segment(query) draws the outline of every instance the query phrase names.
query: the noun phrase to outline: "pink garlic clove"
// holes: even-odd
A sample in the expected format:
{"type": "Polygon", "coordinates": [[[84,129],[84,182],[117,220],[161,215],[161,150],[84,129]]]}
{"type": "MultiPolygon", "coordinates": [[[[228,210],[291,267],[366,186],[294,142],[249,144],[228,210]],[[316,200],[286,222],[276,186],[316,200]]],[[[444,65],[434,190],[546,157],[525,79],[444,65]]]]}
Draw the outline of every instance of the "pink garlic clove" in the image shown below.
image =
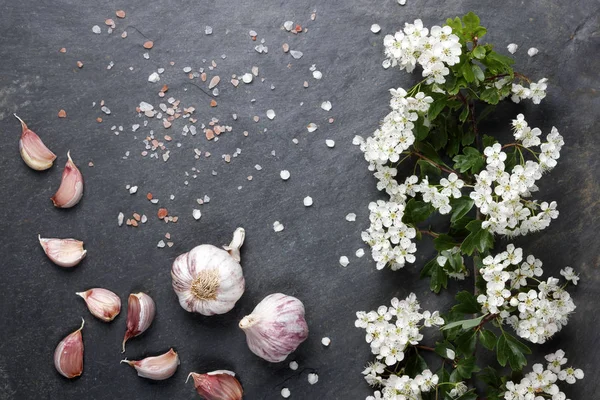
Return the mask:
{"type": "Polygon", "coordinates": [[[106,289],[100,288],[94,288],[83,292],[77,292],[76,294],[84,299],[91,314],[105,322],[110,322],[120,313],[121,307],[121,301],[118,295],[106,289]]]}
{"type": "Polygon", "coordinates": [[[235,373],[225,370],[218,370],[204,374],[200,374],[193,372],[188,375],[188,380],[191,375],[193,377],[195,387],[198,393],[207,400],[241,400],[243,395],[243,389],[240,383],[235,377],[235,373]]]}
{"type": "Polygon", "coordinates": [[[87,250],[83,249],[83,242],[75,239],[43,238],[39,235],[38,236],[39,241],[47,257],[56,264],[62,267],[68,268],[76,266],[86,256],[87,250]]]}
{"type": "Polygon", "coordinates": [[[53,165],[53,161],[56,159],[56,155],[46,147],[38,135],[28,128],[24,121],[19,118],[16,114],[13,115],[20,121],[22,128],[22,134],[19,143],[19,148],[21,156],[25,163],[31,168],[39,171],[48,169],[53,165]]]}
{"type": "Polygon", "coordinates": [[[305,313],[303,303],[296,298],[279,293],[275,293],[266,297],[258,304],[250,315],[246,316],[240,321],[239,326],[245,332],[248,346],[253,353],[270,362],[281,362],[300,345],[308,336],[308,327],[304,317],[305,313]]]}
{"type": "Polygon", "coordinates": [[[60,186],[58,190],[51,199],[56,207],[61,208],[70,208],[76,205],[80,200],[83,194],[83,178],[81,173],[70,156],[70,152],[67,152],[68,159],[63,172],[60,186]]]}
{"type": "Polygon", "coordinates": [[[138,376],[153,380],[164,380],[169,378],[174,375],[180,363],[178,355],[172,348],[167,353],[157,356],[144,358],[144,359],[135,361],[123,360],[120,363],[126,363],[136,369],[138,376]]]}
{"type": "Polygon", "coordinates": [[[82,322],[81,327],[64,338],[57,346],[54,353],[54,364],[57,371],[65,377],[70,379],[81,375],[83,371],[83,359],[84,347],[81,332],[85,322],[82,317],[82,322]]]}
{"type": "Polygon", "coordinates": [[[127,326],[127,330],[124,337],[122,353],[125,353],[125,345],[128,340],[141,334],[146,331],[153,321],[155,314],[155,303],[151,297],[144,293],[140,292],[135,294],[130,294],[128,301],[127,326]]]}

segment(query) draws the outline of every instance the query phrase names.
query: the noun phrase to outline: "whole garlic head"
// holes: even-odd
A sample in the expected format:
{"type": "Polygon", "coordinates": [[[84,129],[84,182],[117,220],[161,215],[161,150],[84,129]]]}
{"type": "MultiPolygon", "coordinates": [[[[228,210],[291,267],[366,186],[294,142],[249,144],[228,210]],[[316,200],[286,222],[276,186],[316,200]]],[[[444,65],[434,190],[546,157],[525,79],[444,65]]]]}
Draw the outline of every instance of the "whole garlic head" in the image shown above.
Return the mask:
{"type": "Polygon", "coordinates": [[[246,316],[240,321],[239,326],[245,332],[248,346],[253,353],[270,362],[281,362],[300,345],[308,336],[308,327],[304,317],[305,311],[303,303],[294,297],[279,293],[275,293],[266,297],[258,304],[250,315],[246,316]]]}
{"type": "Polygon", "coordinates": [[[244,242],[245,232],[243,228],[237,228],[234,233],[232,241],[229,246],[224,246],[224,250],[212,245],[201,245],[194,248],[190,251],[177,257],[173,263],[171,272],[173,288],[179,299],[180,306],[189,312],[196,312],[208,316],[216,314],[223,314],[231,310],[242,295],[245,288],[245,282],[240,262],[240,248],[244,242]]]}

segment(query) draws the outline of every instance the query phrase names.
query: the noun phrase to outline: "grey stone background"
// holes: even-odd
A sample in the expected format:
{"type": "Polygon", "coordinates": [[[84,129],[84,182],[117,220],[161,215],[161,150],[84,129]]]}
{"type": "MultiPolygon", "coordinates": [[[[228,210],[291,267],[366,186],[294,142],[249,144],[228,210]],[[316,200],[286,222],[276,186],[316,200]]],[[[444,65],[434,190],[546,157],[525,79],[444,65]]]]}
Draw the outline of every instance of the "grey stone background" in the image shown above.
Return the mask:
{"type": "Polygon", "coordinates": [[[360,233],[368,224],[368,203],[380,196],[359,150],[350,144],[354,134],[369,135],[388,111],[389,87],[409,87],[418,77],[381,68],[383,36],[420,17],[429,26],[473,10],[490,32],[485,39],[504,49],[509,42],[518,43],[517,69],[533,78],[549,77],[548,96],[540,107],[506,105],[488,129],[507,132],[509,120],[518,112],[525,112],[529,122],[547,132],[555,124],[567,142],[557,168],[542,180],[540,198],[558,201],[561,215],[545,232],[515,241],[545,262],[546,273],[557,276],[560,268],[570,265],[581,273],[581,284],[572,292],[578,307],[566,328],[546,345],[536,347],[532,362],[561,347],[571,362],[586,371],[586,381],[567,389],[571,399],[597,399],[598,317],[598,136],[599,5],[597,1],[438,1],[410,0],[403,8],[393,0],[304,2],[114,1],[5,1],[0,1],[0,208],[1,212],[0,345],[0,399],[153,399],[198,398],[191,383],[183,384],[188,373],[230,368],[238,374],[249,399],[277,399],[282,386],[290,387],[293,399],[362,399],[371,392],[359,373],[371,357],[362,332],[354,327],[354,311],[371,309],[414,290],[425,308],[444,310],[452,303],[452,296],[461,286],[454,284],[440,297],[429,293],[427,281],[418,281],[419,268],[434,255],[430,241],[419,243],[418,262],[398,272],[376,271],[371,258],[356,259],[353,252],[361,246],[360,233]],[[248,237],[241,254],[248,290],[231,313],[208,318],[183,312],[171,288],[170,267],[173,258],[200,243],[226,244],[236,226],[245,226],[248,237]],[[182,363],[174,378],[157,383],[138,378],[132,369],[121,364],[120,344],[125,330],[126,310],[110,325],[94,319],[74,292],[101,285],[117,292],[125,303],[129,292],[145,291],[155,299],[159,310],[150,330],[129,342],[126,356],[132,360],[176,348],[182,363]],[[237,324],[265,295],[281,291],[305,301],[311,336],[290,358],[299,361],[300,371],[291,371],[286,363],[268,364],[249,352],[237,324]],[[214,116],[235,129],[210,144],[201,136],[181,137],[182,120],[166,132],[155,121],[134,135],[130,125],[141,122],[134,109],[141,100],[159,104],[158,89],[164,82],[170,86],[169,94],[194,107],[200,124],[214,116]],[[81,378],[69,382],[55,372],[51,358],[56,344],[77,327],[84,316],[85,372],[81,378]],[[27,168],[18,155],[19,124],[11,115],[16,111],[59,157],[51,170],[39,173],[27,168]],[[85,241],[89,256],[73,271],[56,267],[46,258],[37,242],[37,236],[75,237],[85,241]],[[71,210],[56,210],[49,199],[57,188],[69,148],[86,181],[83,201],[71,210]],[[222,81],[218,108],[208,109],[208,97],[190,84],[182,67],[207,67],[201,59],[216,60],[222,81]],[[152,127],[160,139],[166,133],[173,137],[169,162],[140,158],[142,136],[152,127]],[[227,81],[230,74],[247,72],[255,64],[266,81],[234,88],[227,81]],[[157,207],[144,198],[149,190],[181,221],[166,225],[155,218],[157,207]],[[116,227],[118,212],[148,214],[149,222],[141,228],[116,227]],[[247,32],[253,29],[267,42],[269,54],[257,54],[247,32]],[[197,197],[211,196],[198,223],[190,216],[197,197]],[[295,36],[279,29],[289,19],[309,29],[295,36]],[[298,61],[280,51],[285,41],[305,55],[298,61]],[[155,42],[148,61],[144,59],[141,33],[155,42]],[[159,84],[149,84],[146,77],[159,67],[167,68],[159,84]],[[169,231],[176,245],[158,250],[156,244],[169,231]],[[104,117],[92,103],[104,99],[113,114],[104,117]],[[220,156],[239,147],[243,153],[227,165],[220,156]],[[210,159],[194,160],[193,147],[212,152],[210,159]],[[105,18],[116,19],[115,33],[106,35],[105,18]],[[320,382],[310,387],[305,376],[315,369],[320,382]],[[308,68],[315,63],[324,79],[314,81],[308,68]],[[280,169],[288,169],[293,176],[286,183],[279,178],[280,169]],[[319,108],[322,101],[331,100],[334,109],[327,113],[319,108]],[[123,125],[126,131],[116,137],[110,130],[111,125],[123,125]],[[193,166],[200,170],[197,180],[184,176],[193,166]],[[119,8],[127,11],[127,19],[119,21],[113,13],[119,8]],[[271,227],[277,219],[286,229],[276,235],[271,227]],[[352,261],[344,270],[337,262],[345,254],[352,261]],[[307,133],[305,127],[310,121],[320,125],[315,133],[307,133]],[[124,185],[139,185],[138,194],[130,196],[124,185]],[[534,59],[525,54],[531,45],[541,51],[534,59]],[[383,26],[379,36],[369,32],[373,22],[383,26]],[[263,114],[272,107],[278,116],[271,122],[263,114]],[[355,224],[344,220],[349,211],[358,214],[355,224]],[[319,339],[329,335],[332,346],[324,349],[319,339]],[[315,202],[306,209],[301,200],[309,194],[315,202]],[[325,138],[337,140],[334,150],[325,147],[325,138]],[[103,27],[101,36],[91,33],[93,24],[103,27]],[[56,118],[60,108],[67,110],[68,119],[56,118]],[[204,34],[205,24],[214,27],[211,37],[204,34]],[[241,115],[238,121],[231,120],[232,111],[241,115]],[[119,37],[125,27],[130,37],[119,37]],[[260,114],[259,124],[250,118],[260,114]]]}

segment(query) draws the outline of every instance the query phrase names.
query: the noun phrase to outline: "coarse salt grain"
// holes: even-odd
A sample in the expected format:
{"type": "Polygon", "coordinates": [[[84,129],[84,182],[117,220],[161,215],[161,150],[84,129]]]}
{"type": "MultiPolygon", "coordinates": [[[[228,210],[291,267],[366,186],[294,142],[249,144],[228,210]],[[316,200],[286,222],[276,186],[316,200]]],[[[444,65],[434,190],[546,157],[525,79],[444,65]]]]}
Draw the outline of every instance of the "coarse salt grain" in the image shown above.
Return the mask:
{"type": "Polygon", "coordinates": [[[258,164],[257,164],[253,167],[258,171],[262,170],[262,167],[258,164]]]}
{"type": "Polygon", "coordinates": [[[376,34],[380,32],[381,30],[381,29],[380,25],[376,24],[373,24],[371,27],[371,32],[376,34]]]}
{"type": "Polygon", "coordinates": [[[283,25],[284,27],[287,31],[291,31],[293,28],[294,23],[293,22],[288,20],[289,21],[285,21],[283,25]]]}
{"type": "Polygon", "coordinates": [[[299,366],[297,362],[295,361],[291,361],[289,364],[289,368],[292,370],[297,370],[299,366]]]}
{"type": "Polygon", "coordinates": [[[157,72],[153,72],[148,78],[148,81],[152,83],[156,83],[156,82],[160,81],[160,77],[158,73],[157,72]]]}
{"type": "Polygon", "coordinates": [[[531,57],[532,57],[538,54],[539,50],[537,48],[533,47],[529,49],[528,48],[527,54],[531,57]]]}
{"type": "Polygon", "coordinates": [[[345,267],[349,265],[349,260],[347,256],[341,256],[339,260],[340,265],[343,267],[345,267]]]}
{"type": "Polygon", "coordinates": [[[161,240],[157,243],[157,247],[160,248],[164,248],[165,246],[165,242],[162,240],[161,240]]]}
{"type": "Polygon", "coordinates": [[[101,29],[98,25],[94,25],[92,28],[92,32],[96,34],[100,34],[101,33],[101,29]]]}
{"type": "Polygon", "coordinates": [[[314,123],[309,123],[307,126],[308,133],[309,132],[313,132],[317,130],[318,126],[314,123]]]}
{"type": "Polygon", "coordinates": [[[513,54],[517,51],[518,47],[518,45],[514,43],[512,43],[508,45],[507,48],[510,53],[513,54]]]}
{"type": "Polygon", "coordinates": [[[313,72],[313,78],[319,80],[322,78],[322,73],[319,71],[317,70],[313,72]]]}
{"type": "Polygon", "coordinates": [[[214,32],[213,31],[212,27],[208,26],[206,26],[205,29],[205,33],[206,35],[210,35],[214,32]]]}
{"type": "Polygon", "coordinates": [[[306,196],[303,201],[304,206],[309,207],[313,204],[313,200],[310,196],[306,196]]]}
{"type": "Polygon", "coordinates": [[[345,219],[350,222],[354,222],[356,219],[356,214],[354,213],[350,213],[346,215],[345,219]]]}
{"type": "Polygon", "coordinates": [[[290,52],[291,56],[295,59],[300,59],[303,55],[304,54],[300,51],[294,50],[290,50],[290,52]]]}
{"type": "Polygon", "coordinates": [[[272,120],[274,119],[276,115],[274,111],[275,110],[270,109],[268,110],[267,110],[266,114],[269,119],[272,120]]]}
{"type": "Polygon", "coordinates": [[[291,175],[289,171],[287,170],[283,170],[280,172],[280,176],[284,181],[289,179],[291,175]]]}
{"type": "Polygon", "coordinates": [[[357,252],[355,253],[356,257],[361,258],[363,257],[365,253],[364,249],[361,248],[355,251],[357,252]]]}
{"type": "Polygon", "coordinates": [[[330,101],[325,101],[321,104],[321,108],[326,111],[330,111],[332,109],[332,105],[330,101]]]}
{"type": "Polygon", "coordinates": [[[276,232],[280,232],[284,230],[284,226],[279,221],[275,221],[273,224],[273,230],[276,232]]]}
{"type": "Polygon", "coordinates": [[[318,381],[318,375],[315,373],[309,373],[308,376],[308,380],[309,384],[313,385],[317,383],[318,381]]]}
{"type": "Polygon", "coordinates": [[[118,217],[118,226],[122,226],[124,219],[124,214],[121,212],[119,212],[118,217]]]}
{"type": "Polygon", "coordinates": [[[327,139],[326,142],[326,144],[329,148],[333,148],[335,145],[335,141],[330,139],[327,139]]]}
{"type": "Polygon", "coordinates": [[[194,209],[192,214],[194,219],[197,220],[199,220],[201,217],[201,211],[197,209],[194,209]]]}
{"type": "Polygon", "coordinates": [[[331,341],[329,337],[323,337],[321,340],[322,345],[328,347],[330,345],[331,341]]]}
{"type": "Polygon", "coordinates": [[[253,79],[253,75],[250,73],[245,73],[242,77],[242,81],[247,84],[251,83],[253,79]]]}
{"type": "Polygon", "coordinates": [[[281,396],[284,398],[289,398],[291,394],[290,390],[287,388],[283,388],[281,391],[281,396]]]}
{"type": "Polygon", "coordinates": [[[133,186],[129,188],[129,193],[131,194],[135,194],[137,192],[138,188],[138,186],[133,186]]]}

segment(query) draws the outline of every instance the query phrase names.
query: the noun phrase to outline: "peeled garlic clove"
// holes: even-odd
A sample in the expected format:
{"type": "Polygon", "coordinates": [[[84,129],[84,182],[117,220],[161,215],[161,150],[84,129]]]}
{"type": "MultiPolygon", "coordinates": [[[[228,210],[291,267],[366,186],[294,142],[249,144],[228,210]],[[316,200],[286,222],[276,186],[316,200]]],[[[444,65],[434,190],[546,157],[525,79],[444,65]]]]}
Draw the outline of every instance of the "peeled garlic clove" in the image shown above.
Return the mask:
{"type": "Polygon", "coordinates": [[[83,194],[83,178],[81,173],[70,157],[70,152],[67,153],[68,159],[63,172],[61,183],[59,189],[51,199],[56,207],[61,208],[70,208],[76,205],[80,200],[83,194]]]}
{"type": "Polygon", "coordinates": [[[82,317],[82,322],[81,327],[64,338],[56,347],[54,355],[54,364],[57,371],[66,378],[73,378],[81,375],[83,371],[83,359],[84,347],[81,332],[85,322],[82,317]]]}
{"type": "Polygon", "coordinates": [[[243,395],[243,390],[241,385],[235,377],[235,373],[225,370],[218,370],[204,374],[200,374],[193,372],[188,375],[188,380],[190,376],[192,376],[196,390],[201,396],[207,400],[241,400],[243,395]]]}
{"type": "Polygon", "coordinates": [[[308,327],[304,317],[305,310],[302,302],[296,298],[279,293],[275,293],[266,297],[258,304],[250,315],[246,316],[240,321],[239,326],[245,332],[248,346],[253,353],[270,362],[281,362],[302,343],[308,336],[308,327]]]}
{"type": "Polygon", "coordinates": [[[173,288],[179,299],[180,306],[189,312],[196,312],[207,316],[226,313],[232,309],[237,301],[243,294],[245,287],[245,281],[240,263],[240,254],[239,250],[243,243],[245,236],[244,228],[237,228],[233,236],[232,242],[223,250],[211,245],[201,245],[196,247],[189,252],[181,255],[174,261],[171,272],[173,288]]]}
{"type": "Polygon", "coordinates": [[[136,361],[122,360],[121,363],[126,363],[136,369],[138,376],[153,380],[164,380],[169,378],[174,375],[180,363],[178,354],[171,348],[168,352],[159,356],[149,357],[136,361]]]}
{"type": "Polygon", "coordinates": [[[146,294],[141,292],[134,294],[130,294],[128,300],[127,329],[124,338],[122,352],[125,352],[125,345],[128,340],[141,334],[148,329],[154,319],[155,313],[155,304],[152,298],[146,294]]]}
{"type": "Polygon", "coordinates": [[[75,239],[42,238],[38,234],[38,238],[41,245],[48,258],[56,264],[62,267],[71,267],[75,266],[86,256],[87,250],[83,249],[83,242],[75,239]]]}
{"type": "Polygon", "coordinates": [[[118,295],[109,290],[101,288],[94,288],[83,292],[77,292],[76,294],[84,299],[91,314],[105,322],[110,322],[120,313],[121,307],[121,301],[118,295]]]}
{"type": "Polygon", "coordinates": [[[22,134],[19,143],[19,148],[21,156],[26,164],[31,168],[39,171],[48,169],[53,165],[53,161],[56,159],[56,155],[46,147],[38,135],[29,129],[23,120],[22,120],[15,114],[13,115],[20,121],[22,128],[22,134]]]}

